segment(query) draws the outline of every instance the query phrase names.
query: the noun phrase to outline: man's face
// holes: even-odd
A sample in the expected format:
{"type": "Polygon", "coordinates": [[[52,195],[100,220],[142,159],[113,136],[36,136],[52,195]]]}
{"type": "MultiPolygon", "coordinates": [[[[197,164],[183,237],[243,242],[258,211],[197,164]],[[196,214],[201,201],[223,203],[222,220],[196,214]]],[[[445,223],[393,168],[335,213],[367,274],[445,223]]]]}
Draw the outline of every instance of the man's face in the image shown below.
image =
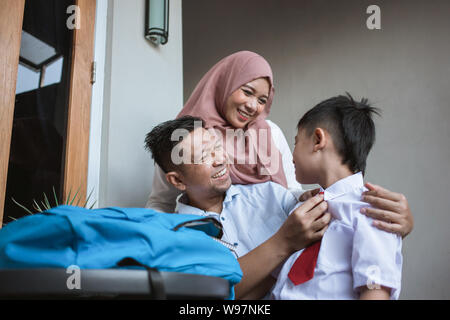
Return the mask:
{"type": "Polygon", "coordinates": [[[308,136],[305,129],[299,128],[297,134],[295,138],[295,144],[293,154],[293,162],[295,167],[296,179],[299,182],[303,184],[312,184],[317,183],[316,178],[317,166],[317,162],[314,156],[314,140],[312,135],[308,136]]]}
{"type": "Polygon", "coordinates": [[[211,195],[212,196],[224,194],[231,185],[231,177],[230,179],[228,160],[222,144],[221,140],[204,128],[197,128],[192,132],[179,144],[185,155],[185,152],[190,155],[190,162],[179,165],[179,178],[184,186],[184,190],[191,194],[211,195]]]}

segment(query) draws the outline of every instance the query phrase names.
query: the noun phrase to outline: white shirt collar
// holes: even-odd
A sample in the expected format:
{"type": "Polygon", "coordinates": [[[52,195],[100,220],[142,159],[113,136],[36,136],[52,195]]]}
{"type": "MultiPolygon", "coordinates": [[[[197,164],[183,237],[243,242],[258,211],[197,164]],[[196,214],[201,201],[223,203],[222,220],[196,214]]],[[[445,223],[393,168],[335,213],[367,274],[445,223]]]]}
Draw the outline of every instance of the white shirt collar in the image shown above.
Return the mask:
{"type": "Polygon", "coordinates": [[[321,186],[320,191],[324,193],[324,201],[331,200],[344,194],[353,191],[354,189],[363,187],[364,183],[363,179],[362,172],[357,173],[352,175],[338,181],[333,184],[324,190],[321,186]]]}
{"type": "MultiPolygon", "coordinates": [[[[183,193],[177,198],[176,203],[176,212],[181,212],[184,214],[193,214],[197,215],[208,216],[214,214],[218,214],[214,212],[207,212],[198,208],[186,204],[187,200],[187,197],[185,193],[183,193]]],[[[240,194],[239,190],[233,185],[231,185],[229,189],[226,192],[226,194],[223,203],[229,202],[233,200],[236,195],[240,194]]]]}

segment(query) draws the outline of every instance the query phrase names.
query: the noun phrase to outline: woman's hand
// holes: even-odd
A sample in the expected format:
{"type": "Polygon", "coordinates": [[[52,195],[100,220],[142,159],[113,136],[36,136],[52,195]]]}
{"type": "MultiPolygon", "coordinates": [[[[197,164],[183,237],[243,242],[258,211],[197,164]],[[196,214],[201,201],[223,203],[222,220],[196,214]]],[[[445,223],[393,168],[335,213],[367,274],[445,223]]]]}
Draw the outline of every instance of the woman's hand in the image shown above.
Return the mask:
{"type": "Polygon", "coordinates": [[[331,217],[330,213],[326,213],[327,207],[327,203],[323,201],[324,197],[321,193],[307,200],[300,206],[291,213],[279,230],[274,236],[277,238],[279,250],[284,250],[285,254],[289,255],[308,246],[313,243],[321,239],[328,227],[331,217]]]}
{"type": "Polygon", "coordinates": [[[370,190],[363,193],[363,197],[362,200],[372,205],[375,208],[362,208],[360,212],[376,220],[372,224],[379,229],[389,232],[399,234],[404,238],[412,231],[414,223],[412,215],[406,197],[402,194],[393,192],[376,185],[369,183],[364,184],[370,190]]]}

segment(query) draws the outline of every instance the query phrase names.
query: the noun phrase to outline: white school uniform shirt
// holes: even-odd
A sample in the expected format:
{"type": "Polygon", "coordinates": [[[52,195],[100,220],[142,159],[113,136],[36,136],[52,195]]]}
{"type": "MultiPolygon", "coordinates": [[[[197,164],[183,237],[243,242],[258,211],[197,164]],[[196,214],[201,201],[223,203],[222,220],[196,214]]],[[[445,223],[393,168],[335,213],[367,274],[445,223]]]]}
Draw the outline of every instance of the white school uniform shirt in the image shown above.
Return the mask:
{"type": "Polygon", "coordinates": [[[292,193],[279,184],[272,182],[267,182],[263,183],[250,185],[231,185],[227,191],[223,203],[223,208],[221,213],[205,211],[186,204],[186,197],[183,193],[177,200],[176,213],[191,214],[215,218],[222,224],[223,232],[222,240],[227,242],[233,246],[233,250],[238,258],[246,254],[250,251],[254,249],[275,234],[287,218],[289,213],[296,207],[297,201],[292,193]]]}
{"type": "Polygon", "coordinates": [[[272,298],[285,300],[290,299],[322,299],[326,300],[339,299],[359,299],[357,288],[365,285],[374,286],[379,285],[391,288],[390,299],[398,299],[400,293],[401,285],[402,253],[401,255],[402,241],[400,236],[382,231],[372,226],[372,219],[360,213],[361,207],[367,207],[367,203],[361,201],[362,192],[367,190],[363,185],[363,178],[361,172],[340,180],[324,191],[324,198],[328,204],[328,211],[333,217],[323,237],[313,279],[296,286],[288,277],[291,267],[303,251],[302,250],[294,254],[284,263],[272,292],[272,298]]]}
{"type": "MultiPolygon", "coordinates": [[[[163,212],[174,212],[177,198],[181,193],[179,190],[167,182],[165,175],[161,168],[155,163],[154,177],[153,180],[152,189],[145,207],[148,208],[163,212]]],[[[296,180],[292,154],[288,144],[284,135],[280,128],[270,120],[266,120],[271,129],[272,139],[282,156],[282,162],[283,168],[287,182],[288,189],[292,192],[297,200],[304,191],[301,185],[296,180]]]]}

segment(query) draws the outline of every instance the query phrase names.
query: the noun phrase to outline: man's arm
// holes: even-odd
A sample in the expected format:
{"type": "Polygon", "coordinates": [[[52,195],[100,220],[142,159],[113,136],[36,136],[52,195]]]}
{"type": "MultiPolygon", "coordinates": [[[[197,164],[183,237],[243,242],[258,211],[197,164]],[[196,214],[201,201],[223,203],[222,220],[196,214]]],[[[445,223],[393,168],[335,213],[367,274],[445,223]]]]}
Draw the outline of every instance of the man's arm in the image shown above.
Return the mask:
{"type": "Polygon", "coordinates": [[[259,300],[264,298],[268,292],[270,292],[272,288],[275,284],[277,279],[270,275],[263,280],[250,292],[246,296],[242,297],[241,296],[241,300],[259,300]]]}
{"type": "Polygon", "coordinates": [[[268,292],[275,282],[273,277],[270,274],[278,265],[282,263],[291,255],[285,243],[280,238],[275,236],[263,243],[259,246],[242,257],[238,259],[243,273],[243,278],[235,287],[235,291],[236,299],[260,299],[268,292]]]}
{"type": "Polygon", "coordinates": [[[331,218],[330,214],[324,214],[327,208],[327,204],[323,199],[323,195],[318,195],[305,202],[291,213],[278,231],[273,236],[256,248],[245,255],[238,259],[243,273],[243,277],[240,283],[236,284],[235,291],[236,299],[248,298],[250,293],[252,297],[260,296],[264,296],[270,288],[270,274],[276,267],[282,263],[293,253],[304,248],[310,244],[321,239],[328,225],[331,218]]]}

